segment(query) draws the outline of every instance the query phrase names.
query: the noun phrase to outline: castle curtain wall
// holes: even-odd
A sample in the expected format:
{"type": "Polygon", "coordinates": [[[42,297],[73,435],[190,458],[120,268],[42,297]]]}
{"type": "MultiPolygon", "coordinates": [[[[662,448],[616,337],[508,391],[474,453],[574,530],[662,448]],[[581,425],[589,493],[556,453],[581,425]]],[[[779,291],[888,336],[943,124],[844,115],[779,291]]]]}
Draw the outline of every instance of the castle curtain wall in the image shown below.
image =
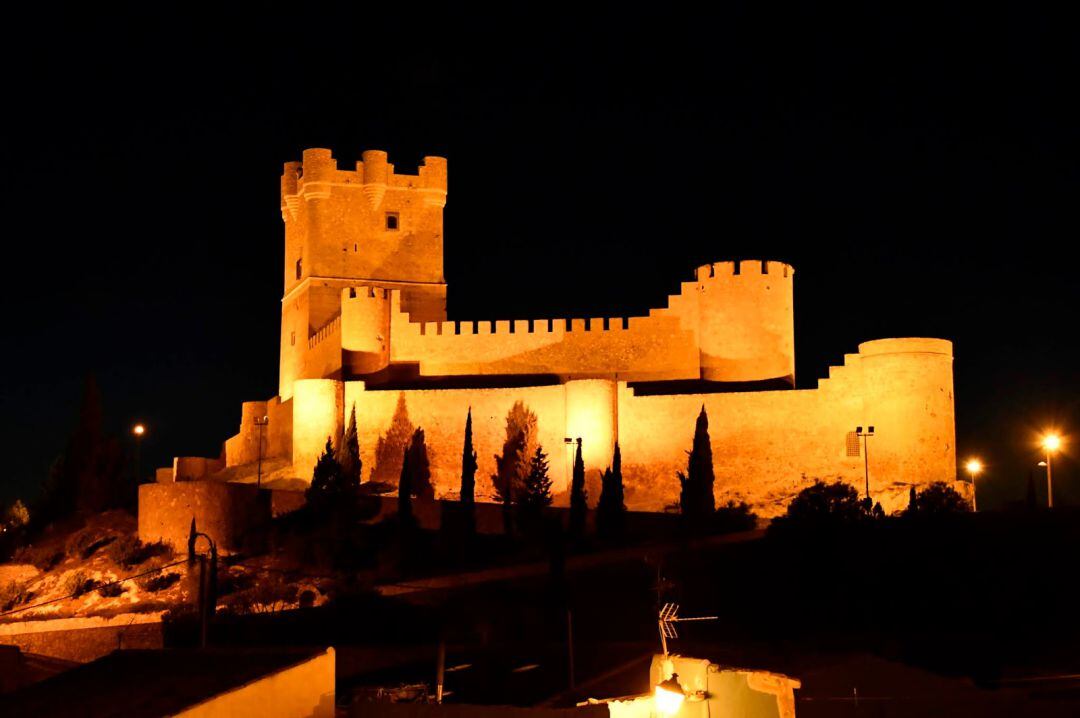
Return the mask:
{"type": "Polygon", "coordinates": [[[493,486],[489,478],[496,473],[495,455],[501,454],[506,436],[506,418],[515,402],[520,401],[537,416],[537,439],[548,455],[553,494],[564,492],[569,482],[568,450],[565,443],[565,388],[560,385],[533,387],[488,389],[390,390],[368,391],[362,381],[345,383],[345,412],[346,418],[355,404],[364,480],[370,480],[376,467],[376,453],[379,441],[389,430],[399,406],[403,400],[410,426],[424,429],[433,482],[438,496],[457,496],[460,488],[461,464],[466,414],[472,408],[474,441],[478,464],[476,483],[478,497],[493,497],[493,486]]]}
{"type": "Polygon", "coordinates": [[[478,453],[477,495],[491,497],[496,454],[500,454],[506,437],[506,416],[518,400],[537,416],[538,439],[548,453],[555,494],[567,491],[573,449],[563,439],[583,437],[586,466],[590,473],[608,468],[615,437],[620,441],[628,507],[639,510],[659,510],[678,501],[677,471],[684,470],[698,412],[704,405],[709,418],[718,502],[744,500],[765,516],[780,514],[793,494],[816,479],[842,479],[863,490],[864,462],[861,442],[853,455],[849,434],[858,426],[875,425],[876,433],[870,441],[871,494],[889,511],[905,506],[909,484],[955,480],[955,442],[952,403],[951,344],[940,340],[907,339],[866,342],[815,389],[730,393],[638,396],[625,382],[578,380],[547,386],[489,389],[369,390],[362,381],[345,382],[342,402],[339,381],[298,381],[295,405],[307,428],[295,431],[294,458],[298,476],[308,477],[327,435],[337,435],[355,404],[365,482],[372,479],[379,442],[387,437],[396,415],[404,411],[409,429],[424,428],[434,486],[440,496],[456,497],[460,482],[461,454],[466,411],[473,409],[474,445],[478,453]]]}
{"type": "Polygon", "coordinates": [[[686,454],[692,443],[695,418],[703,405],[708,415],[718,502],[747,500],[763,516],[779,515],[797,492],[817,479],[846,481],[864,491],[864,459],[861,441],[856,455],[848,455],[849,434],[859,426],[875,425],[875,436],[869,439],[870,493],[888,512],[906,507],[909,485],[956,480],[951,343],[925,339],[891,339],[864,343],[859,354],[846,356],[844,366],[833,368],[817,389],[693,395],[637,396],[626,384],[620,385],[618,415],[627,505],[639,510],[658,510],[678,501],[679,486],[674,472],[686,469],[686,454]]]}

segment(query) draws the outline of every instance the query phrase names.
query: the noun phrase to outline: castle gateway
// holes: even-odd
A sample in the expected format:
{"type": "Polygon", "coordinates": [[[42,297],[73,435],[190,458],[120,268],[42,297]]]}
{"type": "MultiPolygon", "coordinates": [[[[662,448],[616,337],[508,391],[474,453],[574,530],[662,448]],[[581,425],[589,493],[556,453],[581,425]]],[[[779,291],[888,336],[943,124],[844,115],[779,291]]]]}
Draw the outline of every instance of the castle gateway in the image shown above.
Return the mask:
{"type": "Polygon", "coordinates": [[[677,471],[685,467],[697,416],[703,406],[709,418],[718,503],[743,499],[764,517],[782,513],[789,499],[815,479],[842,479],[863,488],[865,464],[856,427],[874,425],[869,466],[871,495],[889,511],[905,506],[910,485],[956,480],[951,342],[925,338],[882,339],[863,343],[813,389],[794,389],[793,268],[781,262],[750,260],[703,265],[664,306],[635,317],[525,318],[509,321],[447,321],[443,262],[443,211],[447,195],[447,161],[427,156],[416,175],[398,174],[381,151],[367,151],[353,169],[340,169],[328,149],[308,149],[300,162],[286,163],[281,180],[281,212],[285,228],[279,395],[267,401],[244,403],[239,434],[226,441],[222,459],[180,459],[158,475],[162,481],[205,478],[253,481],[260,454],[264,482],[297,488],[307,482],[328,437],[338,437],[355,408],[365,480],[396,484],[402,440],[416,426],[424,429],[436,495],[453,499],[458,491],[466,412],[471,408],[478,461],[477,498],[494,497],[495,456],[503,451],[509,413],[535,417],[534,439],[549,453],[556,503],[567,501],[573,447],[565,442],[581,438],[587,472],[594,477],[610,465],[615,444],[620,445],[628,509],[660,511],[678,501],[677,471]]]}

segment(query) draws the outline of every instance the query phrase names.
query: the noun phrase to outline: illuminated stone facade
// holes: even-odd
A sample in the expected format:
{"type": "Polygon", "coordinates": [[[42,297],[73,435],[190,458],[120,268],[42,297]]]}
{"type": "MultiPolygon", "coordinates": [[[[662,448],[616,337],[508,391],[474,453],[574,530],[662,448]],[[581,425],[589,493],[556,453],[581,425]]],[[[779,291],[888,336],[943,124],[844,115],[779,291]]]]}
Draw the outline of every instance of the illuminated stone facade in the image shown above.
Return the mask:
{"type": "Polygon", "coordinates": [[[593,504],[597,497],[596,475],[609,465],[616,440],[620,446],[629,508],[660,511],[678,500],[677,470],[684,468],[698,412],[704,405],[709,417],[718,502],[745,500],[766,516],[779,513],[794,494],[815,479],[842,479],[862,488],[865,468],[861,445],[851,436],[856,426],[875,425],[869,461],[871,493],[888,511],[906,505],[909,484],[956,480],[951,342],[936,338],[885,339],[863,343],[813,389],[794,389],[793,267],[774,261],[719,262],[699,267],[663,307],[635,317],[541,318],[495,321],[447,321],[443,259],[443,210],[447,194],[447,162],[428,156],[415,175],[397,173],[384,152],[367,151],[353,169],[341,169],[326,149],[309,149],[301,162],[286,163],[281,182],[281,212],[285,227],[279,397],[244,405],[240,433],[225,443],[225,476],[250,478],[261,440],[256,418],[267,416],[261,455],[281,466],[275,476],[306,482],[328,436],[339,436],[351,409],[356,408],[365,482],[377,472],[379,447],[391,440],[391,426],[424,428],[437,494],[452,497],[458,489],[465,414],[471,406],[479,461],[478,494],[491,496],[496,454],[501,453],[509,409],[519,401],[537,416],[537,440],[549,452],[557,502],[566,500],[571,452],[564,439],[581,437],[593,504]]]}

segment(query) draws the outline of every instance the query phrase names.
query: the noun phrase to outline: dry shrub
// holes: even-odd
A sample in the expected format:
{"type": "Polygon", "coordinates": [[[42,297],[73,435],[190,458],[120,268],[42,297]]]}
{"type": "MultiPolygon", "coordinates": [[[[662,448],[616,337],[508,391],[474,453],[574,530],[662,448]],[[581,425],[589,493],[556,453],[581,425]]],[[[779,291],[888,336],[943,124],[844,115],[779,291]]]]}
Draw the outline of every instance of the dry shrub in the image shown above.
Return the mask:
{"type": "Polygon", "coordinates": [[[7,611],[29,602],[34,597],[34,593],[29,590],[30,582],[22,582],[10,581],[0,589],[0,610],[7,611]]]}
{"type": "Polygon", "coordinates": [[[11,559],[15,563],[31,564],[43,571],[49,571],[57,566],[65,557],[64,552],[52,547],[43,547],[25,546],[18,548],[11,559]]]}
{"type": "Polygon", "coordinates": [[[163,542],[143,543],[135,536],[130,534],[121,537],[109,547],[108,556],[113,563],[128,568],[134,568],[143,564],[153,557],[170,555],[172,551],[170,547],[163,542]]]}
{"type": "Polygon", "coordinates": [[[117,582],[106,584],[98,589],[98,593],[103,597],[108,598],[114,598],[119,596],[126,592],[126,588],[123,583],[117,582]]]}
{"type": "Polygon", "coordinates": [[[69,594],[73,597],[79,597],[93,590],[97,587],[99,582],[90,576],[86,571],[80,569],[70,572],[62,583],[62,589],[65,594],[69,594]]]}
{"type": "Polygon", "coordinates": [[[136,580],[137,585],[144,591],[150,593],[155,593],[169,588],[179,581],[182,575],[178,572],[168,572],[164,573],[157,573],[142,577],[136,580]]]}

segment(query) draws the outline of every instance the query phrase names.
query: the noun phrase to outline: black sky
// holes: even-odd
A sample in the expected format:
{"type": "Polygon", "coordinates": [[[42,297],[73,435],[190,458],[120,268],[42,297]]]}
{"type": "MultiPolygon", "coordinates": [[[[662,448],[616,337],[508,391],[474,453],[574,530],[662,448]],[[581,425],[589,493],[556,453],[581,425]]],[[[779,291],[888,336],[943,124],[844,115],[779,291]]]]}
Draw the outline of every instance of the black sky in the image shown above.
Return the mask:
{"type": "MultiPolygon", "coordinates": [[[[275,394],[283,238],[278,202],[280,165],[312,146],[329,147],[346,164],[367,148],[386,149],[399,170],[412,171],[426,153],[449,157],[450,191],[446,215],[446,271],[453,317],[492,318],[640,313],[660,303],[701,262],[737,258],[773,258],[795,264],[797,370],[800,386],[811,386],[860,341],[889,336],[938,336],[954,340],[959,453],[981,455],[990,464],[981,506],[1019,498],[1035,460],[1034,431],[1053,422],[1074,434],[1073,454],[1080,454],[1076,258],[1078,174],[1077,54],[1072,19],[1027,11],[993,16],[941,9],[917,15],[907,6],[757,12],[734,6],[641,12],[626,4],[585,12],[583,7],[469,11],[412,4],[384,14],[359,3],[355,12],[220,10],[211,14],[104,10],[10,18],[4,49],[6,119],[2,145],[7,292],[2,396],[4,466],[0,498],[33,495],[72,426],[84,374],[92,370],[103,386],[108,418],[118,432],[138,418],[151,426],[144,462],[160,464],[174,454],[215,454],[238,425],[240,402],[275,394]]],[[[1080,502],[1080,470],[1066,458],[1055,475],[1059,498],[1080,502]]]]}

